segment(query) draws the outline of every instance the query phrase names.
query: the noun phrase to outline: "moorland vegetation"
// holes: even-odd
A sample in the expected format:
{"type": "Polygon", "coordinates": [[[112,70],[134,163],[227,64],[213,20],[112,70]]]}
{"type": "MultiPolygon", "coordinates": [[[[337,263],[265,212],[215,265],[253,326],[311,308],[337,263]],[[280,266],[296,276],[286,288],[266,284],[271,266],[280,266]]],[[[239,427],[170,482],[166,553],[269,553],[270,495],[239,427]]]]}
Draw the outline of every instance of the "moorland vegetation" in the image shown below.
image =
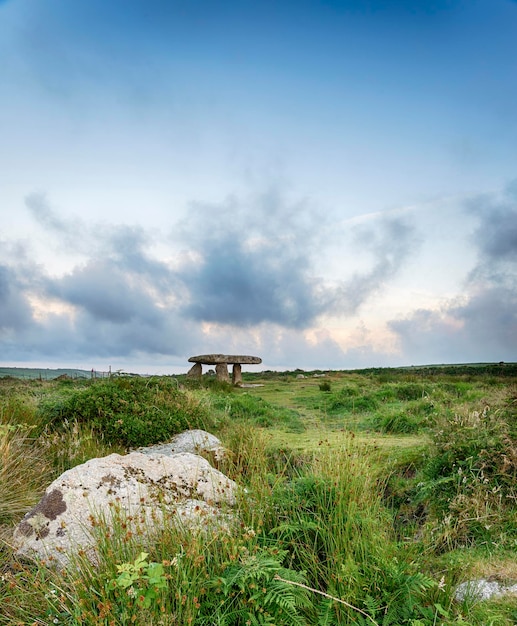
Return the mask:
{"type": "Polygon", "coordinates": [[[482,602],[472,595],[456,601],[454,592],[460,582],[481,578],[517,583],[517,365],[491,365],[325,372],[244,373],[244,386],[236,389],[207,376],[195,382],[183,376],[142,378],[122,376],[99,380],[20,380],[0,377],[0,624],[138,625],[321,625],[436,626],[440,625],[509,626],[517,623],[517,599],[506,595],[482,602]],[[166,527],[152,541],[121,527],[109,536],[101,522],[96,528],[100,562],[95,567],[80,553],[66,572],[16,557],[10,543],[14,527],[60,473],[89,459],[163,441],[188,428],[202,428],[218,436],[229,452],[217,467],[245,488],[237,505],[239,527],[230,534],[221,529],[208,536],[166,527]]]}

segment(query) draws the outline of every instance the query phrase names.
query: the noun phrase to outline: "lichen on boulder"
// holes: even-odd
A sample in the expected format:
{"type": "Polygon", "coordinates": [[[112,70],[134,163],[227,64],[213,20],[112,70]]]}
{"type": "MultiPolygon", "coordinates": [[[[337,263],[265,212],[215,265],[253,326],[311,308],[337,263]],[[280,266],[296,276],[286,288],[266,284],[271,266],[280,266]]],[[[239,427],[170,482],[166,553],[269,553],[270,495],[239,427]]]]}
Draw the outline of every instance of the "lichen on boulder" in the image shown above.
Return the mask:
{"type": "Polygon", "coordinates": [[[67,566],[72,553],[85,549],[95,561],[95,528],[100,521],[112,527],[117,518],[124,518],[130,526],[136,526],[140,532],[151,534],[172,519],[177,523],[192,528],[214,524],[219,525],[227,523],[228,517],[223,509],[236,503],[237,484],[211,466],[206,459],[191,453],[179,453],[168,456],[161,454],[148,455],[136,452],[125,455],[112,454],[106,457],[94,459],[68,470],[52,483],[39,503],[25,515],[14,532],[14,544],[18,555],[53,562],[59,566],[67,566]]]}

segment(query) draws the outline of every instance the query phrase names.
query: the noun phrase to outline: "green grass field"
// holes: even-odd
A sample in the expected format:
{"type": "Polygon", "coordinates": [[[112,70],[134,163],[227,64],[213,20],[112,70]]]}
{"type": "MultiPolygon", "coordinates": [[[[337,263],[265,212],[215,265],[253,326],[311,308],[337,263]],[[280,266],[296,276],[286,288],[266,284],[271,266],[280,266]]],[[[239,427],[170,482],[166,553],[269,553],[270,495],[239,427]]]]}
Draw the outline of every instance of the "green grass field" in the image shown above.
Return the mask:
{"type": "Polygon", "coordinates": [[[71,378],[91,378],[91,372],[86,370],[66,368],[59,368],[55,369],[47,368],[33,368],[11,367],[0,367],[0,377],[8,377],[31,380],[35,379],[46,380],[52,380],[61,376],[67,376],[71,378]]]}
{"type": "Polygon", "coordinates": [[[0,379],[0,624],[66,624],[70,625],[169,624],[231,625],[264,624],[435,626],[453,624],[509,626],[517,623],[517,599],[508,596],[479,603],[474,597],[455,602],[454,591],[459,582],[484,577],[504,583],[517,582],[517,368],[516,364],[478,364],[472,365],[328,372],[280,372],[244,373],[245,386],[237,389],[206,376],[195,382],[185,376],[86,380],[70,378],[22,380],[10,376],[0,379]],[[82,556],[65,573],[18,559],[9,546],[13,528],[42,495],[46,486],[63,471],[94,457],[164,440],[187,428],[203,428],[219,436],[229,453],[219,468],[245,488],[236,509],[240,520],[237,531],[200,537],[165,527],[158,538],[120,536],[106,542],[101,523],[97,540],[101,563],[94,567],[82,556]]]}

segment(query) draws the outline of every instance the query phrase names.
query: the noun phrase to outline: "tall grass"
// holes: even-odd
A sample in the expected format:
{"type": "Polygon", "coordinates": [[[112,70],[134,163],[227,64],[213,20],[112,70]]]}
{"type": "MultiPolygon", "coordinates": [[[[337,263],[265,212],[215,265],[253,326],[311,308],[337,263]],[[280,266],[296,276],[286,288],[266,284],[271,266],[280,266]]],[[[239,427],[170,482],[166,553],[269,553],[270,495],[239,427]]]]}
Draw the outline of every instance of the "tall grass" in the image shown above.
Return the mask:
{"type": "Polygon", "coordinates": [[[36,408],[30,400],[23,400],[11,396],[0,398],[0,524],[9,525],[27,511],[40,497],[51,470],[51,465],[40,442],[33,435],[33,431],[37,427],[36,408]]]}
{"type": "Polygon", "coordinates": [[[433,445],[428,462],[425,467],[416,500],[427,501],[431,515],[432,541],[435,548],[449,549],[461,546],[472,546],[479,543],[498,544],[510,546],[517,546],[517,431],[515,427],[516,407],[510,405],[492,409],[486,405],[482,410],[457,414],[453,417],[439,420],[435,428],[433,445]]]}

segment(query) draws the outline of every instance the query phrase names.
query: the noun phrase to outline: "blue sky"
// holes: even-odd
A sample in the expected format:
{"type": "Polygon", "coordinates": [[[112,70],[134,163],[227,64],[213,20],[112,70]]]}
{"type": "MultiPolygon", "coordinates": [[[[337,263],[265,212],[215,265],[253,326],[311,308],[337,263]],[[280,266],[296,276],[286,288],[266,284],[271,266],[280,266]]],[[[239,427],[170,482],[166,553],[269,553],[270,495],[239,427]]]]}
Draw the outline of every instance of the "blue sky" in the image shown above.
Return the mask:
{"type": "Polygon", "coordinates": [[[265,367],[320,369],[480,361],[517,361],[517,2],[509,0],[364,1],[152,0],[5,0],[0,3],[0,345],[2,364],[115,368],[146,372],[182,371],[190,355],[211,352],[247,353],[262,356],[265,367]]]}

